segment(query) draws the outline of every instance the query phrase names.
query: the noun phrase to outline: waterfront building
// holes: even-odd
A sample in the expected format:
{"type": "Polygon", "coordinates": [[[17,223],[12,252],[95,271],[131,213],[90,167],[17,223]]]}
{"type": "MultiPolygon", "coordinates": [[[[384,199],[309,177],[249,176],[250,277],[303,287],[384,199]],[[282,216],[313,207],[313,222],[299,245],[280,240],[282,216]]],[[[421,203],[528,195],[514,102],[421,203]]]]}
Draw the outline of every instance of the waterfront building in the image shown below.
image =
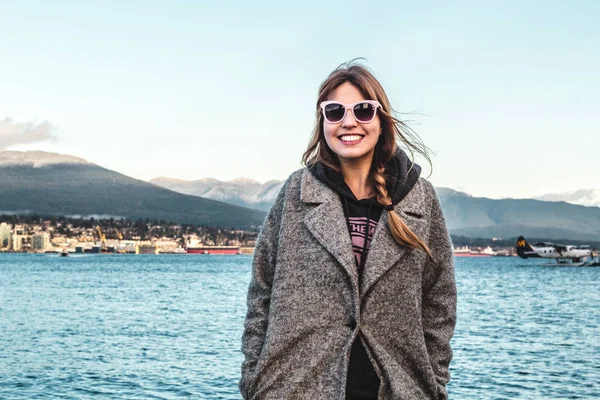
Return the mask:
{"type": "Polygon", "coordinates": [[[27,225],[15,224],[14,229],[14,234],[23,236],[27,235],[27,225]]]}
{"type": "Polygon", "coordinates": [[[50,247],[50,236],[49,234],[44,232],[45,233],[36,234],[32,236],[32,240],[31,242],[32,246],[32,250],[37,251],[45,251],[49,249],[50,247]]]}
{"type": "Polygon", "coordinates": [[[7,248],[11,247],[11,225],[8,224],[4,222],[0,224],[0,248],[7,248]]]}
{"type": "Polygon", "coordinates": [[[136,254],[159,254],[158,247],[154,245],[140,245],[136,247],[136,254]]]}
{"type": "Polygon", "coordinates": [[[11,250],[14,251],[22,251],[23,241],[25,237],[25,236],[14,234],[11,238],[11,250]]]}
{"type": "Polygon", "coordinates": [[[173,240],[164,237],[160,239],[153,242],[153,245],[156,245],[158,247],[159,253],[176,253],[181,251],[186,252],[181,248],[180,244],[173,240]]]}

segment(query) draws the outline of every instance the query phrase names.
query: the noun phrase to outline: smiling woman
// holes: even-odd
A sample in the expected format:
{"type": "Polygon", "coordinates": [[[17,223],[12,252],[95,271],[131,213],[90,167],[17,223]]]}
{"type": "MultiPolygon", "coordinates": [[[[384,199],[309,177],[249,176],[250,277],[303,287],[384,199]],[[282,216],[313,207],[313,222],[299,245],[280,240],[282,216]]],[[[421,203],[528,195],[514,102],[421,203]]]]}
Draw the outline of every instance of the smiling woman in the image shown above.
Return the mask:
{"type": "Polygon", "coordinates": [[[350,62],[333,71],[320,87],[316,110],[316,123],[310,143],[302,159],[307,167],[292,174],[282,188],[262,227],[255,250],[242,345],[244,356],[240,389],[245,399],[350,399],[447,398],[448,369],[452,354],[450,343],[456,320],[456,294],[452,248],[438,199],[432,185],[419,176],[421,169],[398,147],[398,143],[427,157],[426,148],[394,114],[383,88],[365,67],[350,62]]]}

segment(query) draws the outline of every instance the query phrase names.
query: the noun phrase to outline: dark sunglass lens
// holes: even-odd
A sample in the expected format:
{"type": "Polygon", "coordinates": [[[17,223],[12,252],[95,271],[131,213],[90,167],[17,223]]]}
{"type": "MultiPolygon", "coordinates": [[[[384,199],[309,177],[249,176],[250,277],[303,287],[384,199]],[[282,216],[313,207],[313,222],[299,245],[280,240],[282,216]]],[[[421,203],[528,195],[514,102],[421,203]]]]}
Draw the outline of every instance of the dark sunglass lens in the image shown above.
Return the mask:
{"type": "Polygon", "coordinates": [[[334,104],[329,104],[325,106],[324,110],[326,119],[330,122],[337,122],[341,121],[344,115],[344,108],[341,104],[337,104],[333,103],[334,104]]]}
{"type": "Polygon", "coordinates": [[[372,104],[368,103],[360,103],[356,105],[353,110],[355,117],[358,121],[367,122],[373,119],[375,114],[376,108],[372,104]]]}

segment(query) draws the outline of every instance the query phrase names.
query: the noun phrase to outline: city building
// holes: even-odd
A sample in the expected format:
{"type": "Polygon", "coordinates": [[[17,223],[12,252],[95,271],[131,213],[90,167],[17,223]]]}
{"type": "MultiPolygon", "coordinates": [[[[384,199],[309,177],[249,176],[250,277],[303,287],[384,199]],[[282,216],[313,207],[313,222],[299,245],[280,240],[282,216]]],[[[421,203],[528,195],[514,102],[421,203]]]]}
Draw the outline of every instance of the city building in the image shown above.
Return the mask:
{"type": "Polygon", "coordinates": [[[157,246],[155,245],[140,245],[136,247],[136,254],[159,254],[159,250],[157,246]]]}
{"type": "Polygon", "coordinates": [[[50,235],[47,233],[39,233],[41,234],[36,234],[31,237],[32,250],[37,251],[45,251],[49,249],[50,249],[50,235]]]}
{"type": "Polygon", "coordinates": [[[17,252],[22,250],[23,242],[25,236],[14,234],[11,238],[11,250],[17,252]]]}
{"type": "Polygon", "coordinates": [[[17,235],[27,235],[27,226],[22,224],[15,224],[14,229],[14,234],[17,235]]]}
{"type": "Polygon", "coordinates": [[[12,234],[11,229],[11,225],[8,224],[4,222],[0,224],[0,249],[6,248],[10,248],[11,246],[11,236],[12,234]]]}

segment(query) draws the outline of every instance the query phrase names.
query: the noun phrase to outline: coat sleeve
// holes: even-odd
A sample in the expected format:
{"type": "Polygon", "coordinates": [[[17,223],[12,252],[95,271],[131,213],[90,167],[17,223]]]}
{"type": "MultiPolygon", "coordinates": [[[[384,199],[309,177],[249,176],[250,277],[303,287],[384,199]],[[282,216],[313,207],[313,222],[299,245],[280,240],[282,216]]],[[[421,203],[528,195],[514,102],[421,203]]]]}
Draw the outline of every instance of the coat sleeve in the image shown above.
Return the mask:
{"type": "Polygon", "coordinates": [[[239,389],[244,399],[250,398],[248,392],[255,377],[254,371],[260,355],[266,335],[271,296],[271,291],[277,255],[277,246],[284,202],[284,198],[287,182],[281,189],[272,208],[267,215],[257,239],[252,265],[252,273],[247,295],[247,310],[242,338],[242,352],[245,358],[241,367],[241,379],[239,383],[239,389]]]}
{"type": "Polygon", "coordinates": [[[428,183],[433,201],[430,216],[430,223],[429,246],[433,256],[433,260],[428,259],[423,272],[423,289],[422,310],[423,324],[426,344],[431,364],[436,377],[438,400],[444,400],[448,398],[446,386],[450,379],[449,366],[452,356],[450,341],[453,335],[456,322],[456,305],[457,295],[454,270],[454,263],[453,248],[438,197],[432,185],[428,183]]]}

